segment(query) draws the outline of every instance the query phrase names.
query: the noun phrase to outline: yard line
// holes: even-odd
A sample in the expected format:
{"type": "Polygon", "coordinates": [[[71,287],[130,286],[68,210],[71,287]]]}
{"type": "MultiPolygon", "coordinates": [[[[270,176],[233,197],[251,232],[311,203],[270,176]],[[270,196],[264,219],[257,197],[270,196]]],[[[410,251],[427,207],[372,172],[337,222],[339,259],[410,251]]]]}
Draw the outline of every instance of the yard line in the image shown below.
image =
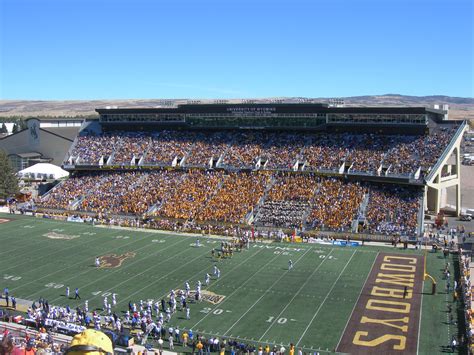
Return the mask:
{"type": "MultiPolygon", "coordinates": [[[[91,243],[91,240],[87,238],[83,238],[87,240],[82,243],[71,245],[65,248],[62,248],[58,250],[53,253],[46,255],[43,256],[43,260],[44,259],[48,258],[59,253],[63,253],[65,251],[69,249],[78,248],[84,245],[91,243]]],[[[19,266],[25,264],[30,264],[32,260],[27,260],[25,261],[2,270],[4,271],[12,269],[16,269],[19,266]]],[[[38,251],[42,249],[47,249],[52,247],[49,245],[47,245],[43,248],[33,249],[31,252],[36,255],[39,255],[38,251]]],[[[21,254],[22,258],[23,258],[30,253],[26,253],[28,254],[21,254]]]]}
{"type": "MultiPolygon", "coordinates": [[[[200,258],[207,253],[209,252],[206,249],[205,253],[200,254],[196,257],[184,264],[161,277],[150,283],[133,293],[128,295],[129,300],[133,296],[166,277],[174,273],[178,270],[200,258]]],[[[190,281],[192,279],[198,274],[203,272],[203,270],[199,270],[198,272],[194,274],[190,279],[189,277],[190,281]]],[[[114,286],[115,287],[124,283],[129,282],[129,279],[126,280],[114,286]]],[[[118,302],[117,301],[117,305],[125,302],[127,301],[123,300],[118,302]]],[[[150,268],[135,276],[138,276],[149,270],[150,268]]],[[[168,292],[163,295],[163,296],[159,297],[159,300],[160,299],[164,297],[168,294],[168,292]]],[[[112,290],[112,288],[108,288],[110,289],[104,291],[104,292],[112,290]]],[[[173,259],[176,255],[180,254],[179,253],[172,256],[173,259]]],[[[159,264],[151,266],[154,267],[159,264]]],[[[171,258],[169,258],[165,260],[169,260],[171,258]]],[[[96,297],[91,297],[94,298],[96,297]]]]}
{"type": "MultiPolygon", "coordinates": [[[[85,285],[81,285],[81,288],[86,287],[98,281],[108,277],[112,274],[119,271],[122,271],[127,268],[143,260],[139,259],[134,262],[129,263],[125,266],[122,268],[117,268],[117,270],[112,271],[108,273],[102,277],[96,279],[92,282],[85,285]]],[[[147,256],[146,258],[153,256],[154,256],[158,253],[174,246],[182,242],[183,241],[179,241],[179,242],[173,244],[168,246],[168,247],[161,249],[147,256]]],[[[92,270],[86,270],[85,272],[76,274],[73,276],[65,280],[66,281],[76,278],[81,275],[83,275],[93,271],[96,268],[92,268],[92,270]]],[[[31,296],[45,291],[42,289],[30,295],[29,295],[27,299],[31,298],[31,296]]],[[[138,249],[134,250],[135,252],[140,250],[144,248],[148,248],[151,246],[147,245],[146,245],[138,249]]],[[[50,302],[52,303],[57,300],[62,298],[63,297],[59,297],[54,299],[50,302]]],[[[162,262],[155,264],[152,267],[153,267],[160,264],[162,262]]],[[[170,258],[166,259],[164,260],[166,261],[170,258]]],[[[151,267],[150,268],[146,269],[149,270],[151,267]]],[[[91,297],[94,298],[96,297],[91,297]]]]}
{"type": "MultiPolygon", "coordinates": [[[[421,328],[422,314],[422,310],[424,294],[424,279],[422,282],[422,289],[421,287],[422,293],[421,298],[420,311],[420,315],[418,327],[418,331],[417,348],[417,354],[419,354],[420,336],[421,328]]],[[[449,324],[448,326],[448,332],[449,330],[449,324]]]]}
{"type": "Polygon", "coordinates": [[[359,300],[362,295],[362,291],[363,291],[367,282],[376,260],[380,252],[377,252],[377,253],[372,264],[371,268],[370,268],[365,281],[360,291],[357,299],[355,303],[354,304],[353,310],[352,310],[350,315],[348,318],[345,326],[338,343],[336,347],[336,349],[338,348],[339,344],[340,343],[348,325],[354,311],[357,305],[359,300]]]}
{"type": "MultiPolygon", "coordinates": [[[[32,248],[32,253],[36,253],[37,254],[39,250],[50,248],[50,245],[45,245],[44,247],[40,248],[32,248]]],[[[41,244],[42,240],[38,240],[38,242],[37,243],[29,244],[25,244],[25,247],[33,247],[36,245],[41,244]]],[[[48,228],[41,228],[35,229],[35,232],[39,230],[44,230],[45,233],[52,231],[48,228]]],[[[5,254],[11,254],[14,250],[9,249],[7,251],[0,253],[0,255],[5,254]]],[[[2,238],[2,245],[5,240],[5,239],[2,238]]],[[[21,238],[25,237],[22,234],[21,238]]],[[[77,233],[82,233],[82,231],[80,232],[78,231],[77,233]]],[[[65,250],[69,248],[70,247],[63,249],[65,250]]],[[[25,243],[24,239],[22,242],[25,243]]],[[[14,237],[17,238],[18,238],[18,236],[14,237]]],[[[87,243],[83,243],[81,244],[85,244],[87,243]]],[[[28,235],[28,234],[29,233],[25,234],[28,235]]],[[[29,240],[28,243],[30,243],[29,240]]]]}
{"type": "MultiPolygon", "coordinates": [[[[84,262],[82,259],[81,261],[80,261],[76,263],[68,264],[69,266],[45,275],[45,276],[38,278],[36,278],[30,282],[24,283],[13,288],[10,290],[14,290],[19,288],[37,281],[40,280],[50,277],[52,275],[63,272],[66,270],[84,262]]],[[[109,252],[117,249],[122,248],[131,244],[135,244],[141,240],[131,240],[130,242],[116,247],[108,250],[109,252]]],[[[137,249],[133,250],[134,252],[144,248],[142,247],[137,249]]],[[[39,267],[46,266],[49,264],[45,264],[39,267]]],[[[45,258],[47,258],[51,255],[46,255],[45,258]]],[[[39,269],[37,268],[34,270],[36,271],[39,269]]],[[[74,276],[80,275],[82,274],[77,274],[74,276]]],[[[87,272],[92,270],[88,270],[85,272],[87,272]]],[[[87,242],[90,243],[90,241],[87,242]]]]}
{"type": "Polygon", "coordinates": [[[355,254],[358,250],[355,250],[346,264],[331,288],[313,316],[311,320],[303,333],[294,347],[298,347],[299,344],[316,317],[319,312],[327,299],[331,293],[335,286],[347,267],[355,254]]]}
{"type": "Polygon", "coordinates": [[[276,322],[284,312],[289,306],[293,300],[297,297],[300,292],[311,278],[318,269],[323,265],[326,260],[328,260],[329,255],[335,250],[331,248],[331,250],[324,259],[314,270],[298,290],[291,299],[286,305],[284,308],[270,325],[260,338],[258,339],[259,343],[263,338],[274,325],[276,322]]]}
{"type": "MultiPolygon", "coordinates": [[[[286,270],[263,294],[240,318],[222,335],[224,336],[243,318],[246,314],[250,312],[250,310],[254,308],[257,303],[270,291],[273,286],[277,284],[280,280],[284,276],[290,271],[286,270]]],[[[308,248],[308,250],[296,260],[294,264],[296,265],[312,248],[308,248]]]]}
{"type": "MultiPolygon", "coordinates": [[[[15,220],[11,221],[16,223],[12,225],[8,223],[2,224],[2,229],[5,231],[4,234],[10,234],[10,236],[8,237],[2,237],[2,241],[6,241],[11,240],[19,244],[23,241],[19,238],[23,237],[23,235],[19,236],[17,232],[19,228],[20,228],[29,223],[32,221],[25,219],[22,220],[15,220]],[[16,225],[19,224],[21,225],[16,225]]],[[[29,231],[25,229],[24,228],[25,235],[27,235],[29,231]]],[[[9,251],[0,253],[0,255],[7,253],[9,251]]],[[[0,218],[4,218],[1,216],[0,214],[0,218]]]]}
{"type": "MultiPolygon", "coordinates": [[[[202,321],[210,315],[213,311],[219,307],[228,300],[229,300],[232,295],[241,289],[243,285],[244,285],[248,282],[260,271],[274,260],[280,256],[281,255],[277,254],[264,265],[260,268],[255,271],[250,277],[248,277],[246,281],[228,295],[226,297],[223,301],[216,305],[215,305],[213,309],[207,313],[207,314],[191,327],[188,328],[190,329],[195,328],[202,321]]],[[[262,251],[267,249],[260,249],[255,255],[259,252],[262,251]]]]}

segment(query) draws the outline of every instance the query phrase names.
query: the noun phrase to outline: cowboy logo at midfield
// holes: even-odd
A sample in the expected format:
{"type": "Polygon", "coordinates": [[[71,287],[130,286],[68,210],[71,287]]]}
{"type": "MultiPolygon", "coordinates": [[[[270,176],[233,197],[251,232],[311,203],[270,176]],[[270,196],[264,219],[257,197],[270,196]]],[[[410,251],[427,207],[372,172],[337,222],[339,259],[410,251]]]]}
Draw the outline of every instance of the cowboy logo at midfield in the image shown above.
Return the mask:
{"type": "Polygon", "coordinates": [[[116,268],[121,266],[122,264],[126,259],[135,257],[136,253],[132,252],[127,252],[127,253],[119,255],[115,254],[108,254],[101,256],[98,257],[99,263],[99,267],[102,268],[116,268]]]}

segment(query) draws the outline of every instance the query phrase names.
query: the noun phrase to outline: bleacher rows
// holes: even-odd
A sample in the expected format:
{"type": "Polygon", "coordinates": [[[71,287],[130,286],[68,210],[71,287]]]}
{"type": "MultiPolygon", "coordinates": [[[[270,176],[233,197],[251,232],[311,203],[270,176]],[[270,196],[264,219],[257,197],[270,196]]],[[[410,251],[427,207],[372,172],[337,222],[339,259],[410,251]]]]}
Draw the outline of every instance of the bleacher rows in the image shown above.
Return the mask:
{"type": "Polygon", "coordinates": [[[385,135],[338,133],[331,134],[321,133],[287,133],[251,131],[247,132],[227,131],[206,132],[198,131],[161,131],[155,134],[140,132],[118,132],[108,133],[98,136],[78,136],[65,162],[65,166],[109,166],[113,167],[128,166],[138,166],[218,168],[229,170],[249,169],[254,170],[279,170],[348,173],[359,173],[383,176],[403,176],[420,180],[431,169],[453,137],[455,129],[440,129],[431,134],[422,136],[385,135]]]}
{"type": "Polygon", "coordinates": [[[366,232],[385,234],[385,233],[415,234],[420,203],[421,191],[413,187],[384,186],[367,183],[349,182],[342,179],[319,177],[310,173],[288,173],[264,171],[244,172],[207,171],[202,169],[187,170],[171,169],[149,171],[107,172],[79,173],[58,185],[38,202],[39,206],[50,209],[91,212],[103,215],[128,215],[143,219],[174,220],[188,221],[198,224],[214,223],[255,225],[282,228],[299,228],[345,232],[355,232],[361,228],[366,232]]]}

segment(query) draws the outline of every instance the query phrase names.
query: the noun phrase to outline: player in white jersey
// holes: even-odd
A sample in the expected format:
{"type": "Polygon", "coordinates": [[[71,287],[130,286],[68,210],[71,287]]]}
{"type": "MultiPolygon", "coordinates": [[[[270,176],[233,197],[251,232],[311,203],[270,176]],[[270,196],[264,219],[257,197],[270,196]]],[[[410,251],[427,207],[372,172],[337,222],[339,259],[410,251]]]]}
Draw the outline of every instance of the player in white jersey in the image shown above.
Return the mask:
{"type": "Polygon", "coordinates": [[[218,269],[216,265],[214,265],[213,268],[213,272],[214,276],[218,277],[217,276],[218,269]]]}
{"type": "Polygon", "coordinates": [[[113,293],[112,296],[112,305],[115,306],[117,304],[116,299],[116,293],[113,293]]]}
{"type": "Polygon", "coordinates": [[[216,274],[217,278],[220,278],[220,272],[221,274],[220,269],[216,268],[217,269],[216,274]]]}
{"type": "Polygon", "coordinates": [[[205,282],[206,286],[208,286],[210,282],[210,275],[207,273],[206,272],[205,278],[205,282]]]}
{"type": "Polygon", "coordinates": [[[100,267],[100,261],[99,257],[96,257],[95,261],[95,265],[96,267],[100,267]]]}
{"type": "Polygon", "coordinates": [[[85,313],[86,312],[88,312],[88,300],[86,300],[84,306],[85,313]]]}
{"type": "Polygon", "coordinates": [[[288,270],[291,270],[293,267],[293,263],[291,259],[288,261],[288,270]]]}
{"type": "Polygon", "coordinates": [[[104,296],[103,303],[104,306],[103,309],[106,310],[108,305],[108,301],[107,296],[104,296]]]}
{"type": "Polygon", "coordinates": [[[66,288],[65,294],[68,299],[70,295],[70,289],[68,285],[66,288]]]}
{"type": "Polygon", "coordinates": [[[186,310],[186,319],[188,319],[189,321],[190,317],[190,307],[187,307],[186,310]]]}

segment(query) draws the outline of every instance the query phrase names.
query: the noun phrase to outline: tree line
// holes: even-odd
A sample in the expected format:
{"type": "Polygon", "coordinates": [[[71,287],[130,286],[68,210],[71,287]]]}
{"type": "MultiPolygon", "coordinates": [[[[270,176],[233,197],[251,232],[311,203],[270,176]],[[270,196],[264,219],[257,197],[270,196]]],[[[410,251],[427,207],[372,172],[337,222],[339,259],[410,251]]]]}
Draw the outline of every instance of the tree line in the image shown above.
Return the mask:
{"type": "Polygon", "coordinates": [[[14,197],[19,192],[18,179],[13,168],[9,159],[6,152],[0,149],[0,199],[4,200],[10,197],[14,197]]]}

